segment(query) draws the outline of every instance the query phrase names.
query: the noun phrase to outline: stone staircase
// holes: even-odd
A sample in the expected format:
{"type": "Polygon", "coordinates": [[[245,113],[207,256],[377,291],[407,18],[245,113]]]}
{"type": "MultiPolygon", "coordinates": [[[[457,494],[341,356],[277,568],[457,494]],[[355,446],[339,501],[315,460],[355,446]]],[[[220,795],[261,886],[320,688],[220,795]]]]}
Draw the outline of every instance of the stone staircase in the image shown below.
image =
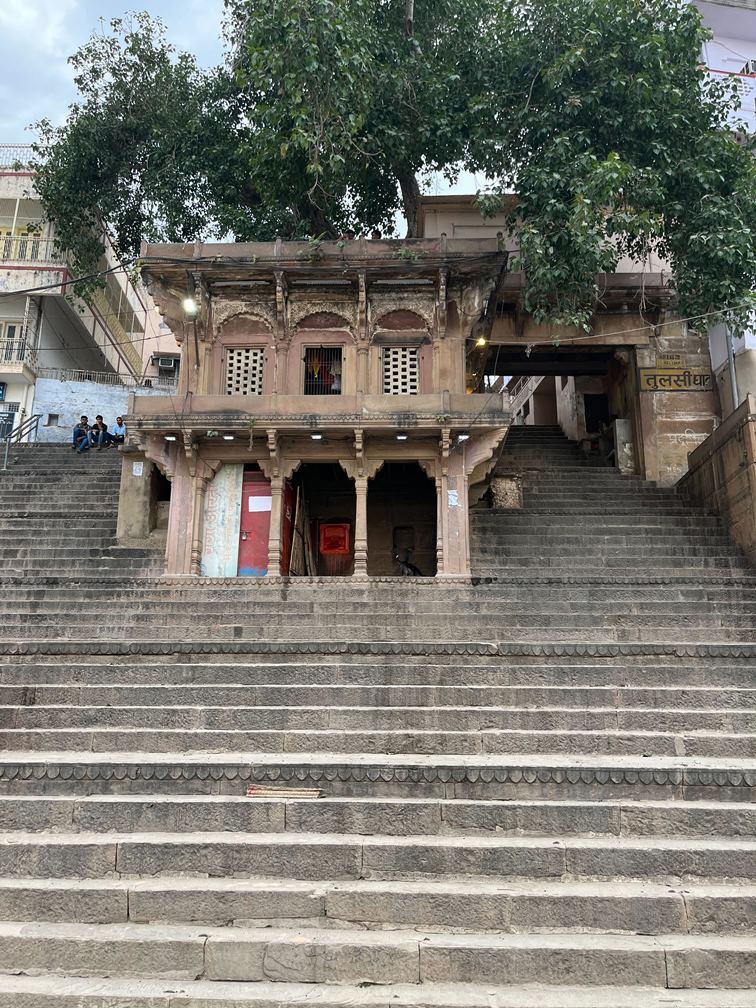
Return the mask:
{"type": "Polygon", "coordinates": [[[756,580],[713,520],[682,506],[672,494],[591,465],[557,431],[514,428],[496,470],[524,481],[523,510],[473,512],[475,580],[470,584],[424,580],[214,582],[157,579],[160,557],[118,550],[113,541],[119,464],[113,450],[84,459],[54,448],[25,449],[0,484],[3,580],[0,688],[0,1008],[270,1008],[311,1003],[327,1008],[747,1008],[756,1004],[756,683],[753,636],[756,580]],[[250,784],[268,791],[246,798],[250,784]]]}

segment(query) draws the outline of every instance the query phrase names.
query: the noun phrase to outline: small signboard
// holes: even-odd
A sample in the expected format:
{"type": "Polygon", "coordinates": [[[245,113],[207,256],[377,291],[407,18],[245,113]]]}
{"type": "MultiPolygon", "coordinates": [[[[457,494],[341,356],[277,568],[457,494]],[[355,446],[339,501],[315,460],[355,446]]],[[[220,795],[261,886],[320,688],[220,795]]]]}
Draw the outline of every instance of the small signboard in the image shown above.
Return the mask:
{"type": "Polygon", "coordinates": [[[658,367],[652,368],[639,368],[639,387],[641,392],[704,392],[711,391],[713,387],[713,376],[709,369],[689,367],[658,367]]]}
{"type": "Polygon", "coordinates": [[[684,365],[682,354],[670,354],[658,355],[656,356],[656,368],[662,368],[683,369],[684,365]]]}

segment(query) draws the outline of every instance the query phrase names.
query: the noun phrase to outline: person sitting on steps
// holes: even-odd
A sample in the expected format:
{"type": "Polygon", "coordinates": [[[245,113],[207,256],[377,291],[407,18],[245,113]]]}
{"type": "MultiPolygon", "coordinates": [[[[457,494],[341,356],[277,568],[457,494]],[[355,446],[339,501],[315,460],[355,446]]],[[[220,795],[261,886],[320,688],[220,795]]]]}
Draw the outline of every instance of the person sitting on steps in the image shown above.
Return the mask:
{"type": "Polygon", "coordinates": [[[112,444],[121,444],[125,443],[126,429],[122,416],[118,416],[109,433],[108,447],[112,444]]]}
{"type": "Polygon", "coordinates": [[[72,449],[81,451],[83,447],[88,449],[89,445],[89,430],[88,417],[85,415],[81,415],[79,423],[73,428],[72,449]]]}
{"type": "Polygon", "coordinates": [[[90,445],[94,446],[96,443],[98,452],[105,445],[110,444],[108,439],[112,436],[108,432],[107,425],[104,421],[102,415],[97,414],[95,421],[95,425],[90,429],[89,435],[90,445]]]}

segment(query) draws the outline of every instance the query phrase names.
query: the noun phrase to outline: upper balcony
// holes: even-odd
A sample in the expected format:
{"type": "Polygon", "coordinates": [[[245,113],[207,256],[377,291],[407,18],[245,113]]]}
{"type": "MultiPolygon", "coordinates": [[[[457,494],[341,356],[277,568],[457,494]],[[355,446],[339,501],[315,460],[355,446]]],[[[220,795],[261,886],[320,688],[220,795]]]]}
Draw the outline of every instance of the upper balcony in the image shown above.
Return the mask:
{"type": "Polygon", "coordinates": [[[0,144],[0,171],[7,172],[24,171],[28,171],[28,164],[32,156],[32,144],[0,144]]]}
{"type": "Polygon", "coordinates": [[[38,357],[37,350],[31,347],[24,337],[0,339],[0,380],[5,381],[14,378],[20,378],[29,383],[33,381],[37,371],[38,357]]]}

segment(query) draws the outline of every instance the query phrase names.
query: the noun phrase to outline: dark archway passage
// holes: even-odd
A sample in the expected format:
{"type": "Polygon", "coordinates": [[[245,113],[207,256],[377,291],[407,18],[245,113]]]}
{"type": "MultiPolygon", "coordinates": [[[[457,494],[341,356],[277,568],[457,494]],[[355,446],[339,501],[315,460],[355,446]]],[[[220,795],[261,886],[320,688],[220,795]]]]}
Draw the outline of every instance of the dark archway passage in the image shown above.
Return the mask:
{"type": "Polygon", "coordinates": [[[392,462],[385,464],[369,483],[367,508],[368,530],[368,552],[367,569],[369,575],[395,575],[401,573],[396,556],[415,565],[423,576],[436,576],[436,519],[437,509],[435,484],[416,462],[392,462]]]}

